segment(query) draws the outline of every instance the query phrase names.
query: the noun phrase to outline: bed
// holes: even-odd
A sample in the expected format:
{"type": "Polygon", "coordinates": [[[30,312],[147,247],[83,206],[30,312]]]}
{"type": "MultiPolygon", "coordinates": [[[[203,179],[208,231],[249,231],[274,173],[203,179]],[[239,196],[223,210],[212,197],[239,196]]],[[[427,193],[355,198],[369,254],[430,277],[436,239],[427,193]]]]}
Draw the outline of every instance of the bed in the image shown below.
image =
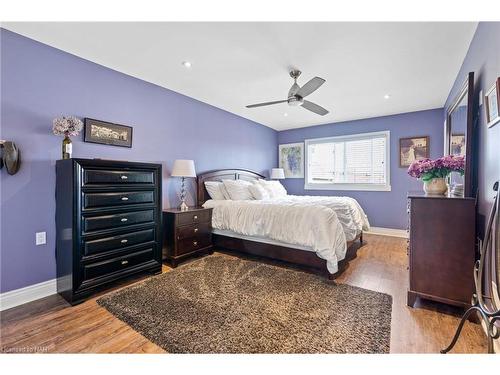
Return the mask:
{"type": "MultiPolygon", "coordinates": [[[[282,200],[268,201],[212,201],[204,184],[209,181],[240,180],[251,182],[266,178],[255,172],[242,169],[224,169],[206,172],[199,175],[197,179],[197,187],[198,205],[214,208],[213,220],[213,242],[215,247],[226,251],[291,263],[327,275],[329,279],[334,279],[347,265],[349,260],[355,257],[357,249],[363,244],[363,232],[358,224],[358,230],[351,230],[347,222],[352,215],[341,214],[347,204],[325,197],[302,197],[286,196],[282,200]],[[263,235],[253,236],[250,231],[231,228],[232,223],[239,220],[250,228],[263,216],[267,218],[271,216],[282,221],[285,216],[296,228],[308,227],[310,234],[315,237],[314,231],[320,232],[317,237],[330,246],[309,246],[301,245],[289,237],[295,235],[298,230],[288,230],[288,237],[270,239],[263,235]]],[[[358,204],[348,201],[350,208],[358,204]]],[[[369,225],[367,221],[363,225],[364,229],[369,225]]],[[[360,207],[358,211],[364,215],[360,207]]]]}

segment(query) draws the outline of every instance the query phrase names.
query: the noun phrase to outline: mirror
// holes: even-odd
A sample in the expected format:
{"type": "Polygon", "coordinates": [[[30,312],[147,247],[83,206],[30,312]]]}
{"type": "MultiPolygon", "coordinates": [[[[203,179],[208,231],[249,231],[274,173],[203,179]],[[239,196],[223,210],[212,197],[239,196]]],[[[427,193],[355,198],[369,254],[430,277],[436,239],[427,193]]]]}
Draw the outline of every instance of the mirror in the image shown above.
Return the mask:
{"type": "Polygon", "coordinates": [[[455,172],[451,174],[448,181],[450,189],[449,193],[453,195],[469,197],[474,195],[473,173],[472,169],[473,153],[473,102],[474,73],[471,72],[458,95],[447,110],[445,126],[445,142],[444,155],[459,155],[465,157],[465,171],[463,176],[455,172]]]}

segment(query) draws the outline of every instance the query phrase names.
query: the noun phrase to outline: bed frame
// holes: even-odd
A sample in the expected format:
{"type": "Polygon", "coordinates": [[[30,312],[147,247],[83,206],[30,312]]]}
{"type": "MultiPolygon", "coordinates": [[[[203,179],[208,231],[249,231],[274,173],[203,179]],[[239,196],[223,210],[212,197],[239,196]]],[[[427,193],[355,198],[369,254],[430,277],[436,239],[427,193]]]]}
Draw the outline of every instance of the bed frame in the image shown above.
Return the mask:
{"type": "MultiPolygon", "coordinates": [[[[327,275],[329,279],[333,279],[347,267],[349,261],[355,257],[357,249],[363,244],[362,232],[356,239],[347,243],[347,251],[346,258],[339,262],[339,271],[335,274],[330,274],[327,269],[326,265],[326,261],[318,257],[314,252],[248,240],[226,236],[218,234],[213,234],[213,242],[215,247],[226,251],[267,258],[272,260],[283,261],[321,273],[327,275]]],[[[208,181],[221,181],[226,179],[237,180],[255,181],[257,179],[263,179],[266,177],[250,170],[240,169],[223,169],[221,170],[214,170],[200,174],[197,178],[197,201],[200,206],[210,198],[206,189],[204,183],[208,181]]]]}

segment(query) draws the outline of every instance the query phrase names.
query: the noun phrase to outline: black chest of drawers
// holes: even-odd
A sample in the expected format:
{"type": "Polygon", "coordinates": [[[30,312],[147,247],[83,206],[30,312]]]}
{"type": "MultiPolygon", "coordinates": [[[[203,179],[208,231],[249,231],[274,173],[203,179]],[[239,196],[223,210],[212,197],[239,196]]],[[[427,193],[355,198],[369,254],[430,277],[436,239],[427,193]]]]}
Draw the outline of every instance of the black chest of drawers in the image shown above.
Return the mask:
{"type": "Polygon", "coordinates": [[[97,290],[103,288],[120,279],[142,272],[161,273],[162,230],[161,221],[162,206],[161,191],[161,165],[157,164],[85,159],[67,159],[56,161],[56,237],[57,291],[71,304],[81,302],[97,290]]]}

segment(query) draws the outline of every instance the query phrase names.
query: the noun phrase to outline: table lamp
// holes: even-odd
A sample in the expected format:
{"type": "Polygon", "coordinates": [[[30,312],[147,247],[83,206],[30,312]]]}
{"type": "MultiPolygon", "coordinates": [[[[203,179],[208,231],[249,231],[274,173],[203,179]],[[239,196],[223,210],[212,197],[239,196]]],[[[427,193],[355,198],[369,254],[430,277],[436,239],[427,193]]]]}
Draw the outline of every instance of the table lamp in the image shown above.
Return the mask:
{"type": "Polygon", "coordinates": [[[175,160],[173,166],[171,177],[181,177],[181,203],[180,207],[179,207],[181,211],[187,211],[188,207],[185,201],[186,195],[185,178],[196,177],[195,166],[193,160],[175,160]]]}

